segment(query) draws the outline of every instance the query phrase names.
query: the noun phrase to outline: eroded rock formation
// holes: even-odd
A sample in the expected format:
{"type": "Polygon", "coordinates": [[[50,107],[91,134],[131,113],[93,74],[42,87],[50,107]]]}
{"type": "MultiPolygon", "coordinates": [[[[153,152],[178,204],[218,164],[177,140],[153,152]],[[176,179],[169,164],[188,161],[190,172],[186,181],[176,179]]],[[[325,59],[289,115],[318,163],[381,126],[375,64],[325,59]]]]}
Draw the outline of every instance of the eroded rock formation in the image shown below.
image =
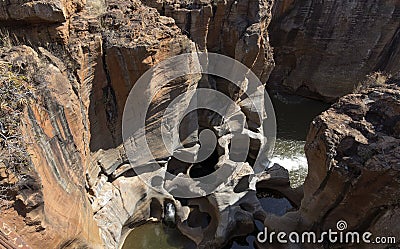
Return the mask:
{"type": "MultiPolygon", "coordinates": [[[[393,78],[382,84],[375,81],[358,92],[344,96],[328,110],[320,115],[312,122],[305,147],[309,168],[309,172],[304,185],[304,197],[297,212],[290,212],[278,219],[274,217],[267,217],[264,224],[273,231],[314,231],[319,234],[330,229],[337,232],[337,223],[342,220],[348,224],[346,231],[357,231],[361,234],[367,231],[373,233],[373,239],[377,236],[391,236],[398,237],[400,233],[397,227],[392,225],[399,215],[399,186],[400,182],[399,133],[400,93],[399,80],[393,78]]],[[[363,244],[349,244],[347,248],[387,248],[389,245],[363,244]]],[[[331,248],[340,248],[340,245],[330,244],[331,248]]],[[[304,245],[305,248],[316,248],[315,245],[304,245]]],[[[259,244],[259,248],[268,248],[259,244]]]]}
{"type": "Polygon", "coordinates": [[[310,97],[331,101],[352,91],[357,84],[364,79],[366,75],[379,71],[394,74],[399,71],[399,42],[400,4],[396,1],[353,1],[349,2],[341,1],[315,1],[277,0],[274,5],[273,14],[273,20],[269,28],[271,41],[274,51],[274,57],[276,61],[276,66],[269,80],[270,87],[310,97]]]}
{"type": "Polygon", "coordinates": [[[230,56],[241,62],[251,69],[265,83],[274,65],[272,54],[272,50],[269,44],[269,41],[267,28],[271,19],[272,1],[262,1],[258,0],[242,1],[235,1],[231,0],[227,1],[200,1],[196,0],[192,1],[180,1],[168,0],[164,1],[154,0],[143,0],[142,2],[149,6],[154,7],[163,15],[173,18],[177,26],[181,29],[183,34],[187,35],[195,43],[199,50],[219,53],[230,56]]]}
{"type": "Polygon", "coordinates": [[[400,91],[398,80],[390,81],[383,85],[377,84],[353,94],[344,96],[328,110],[314,120],[309,133],[305,149],[307,154],[310,172],[304,185],[304,197],[300,211],[304,226],[324,230],[335,226],[339,218],[344,220],[349,224],[348,229],[356,231],[370,231],[376,234],[375,236],[398,236],[400,232],[397,227],[389,227],[383,223],[388,222],[388,217],[397,218],[399,214],[400,155],[399,150],[400,101],[399,97],[400,91]]]}
{"type": "MultiPolygon", "coordinates": [[[[26,104],[20,132],[26,137],[26,148],[32,154],[27,183],[8,171],[0,161],[0,184],[20,183],[2,210],[2,218],[15,224],[16,232],[33,248],[70,248],[87,246],[93,248],[119,248],[130,229],[149,221],[161,221],[166,203],[173,203],[177,211],[177,228],[200,248],[220,248],[229,244],[233,239],[257,232],[255,221],[259,221],[272,230],[281,231],[334,228],[338,218],[345,219],[353,229],[368,229],[375,234],[390,234],[386,224],[392,224],[399,215],[399,108],[399,87],[394,83],[372,86],[358,93],[346,96],[315,120],[311,128],[306,147],[310,173],[303,188],[291,189],[287,170],[277,165],[255,175],[252,166],[264,143],[259,128],[263,123],[250,108],[245,96],[239,96],[236,88],[219,79],[197,75],[180,78],[161,89],[161,93],[154,99],[148,117],[151,131],[160,129],[161,110],[171,101],[170,97],[201,87],[213,88],[225,93],[240,105],[244,113],[241,117],[248,120],[250,127],[235,126],[251,138],[249,155],[245,162],[235,162],[229,158],[232,133],[224,131],[227,120],[210,112],[193,113],[184,123],[194,135],[186,141],[188,146],[198,143],[198,131],[207,128],[214,131],[218,139],[218,147],[206,166],[183,163],[175,158],[165,158],[156,133],[151,134],[158,162],[172,173],[189,175],[213,171],[222,165],[241,168],[213,193],[204,197],[191,199],[175,198],[165,191],[159,192],[145,184],[132,168],[124,150],[122,140],[122,115],[129,92],[139,77],[148,69],[166,59],[179,54],[200,51],[217,52],[239,60],[251,69],[265,84],[274,65],[267,29],[271,16],[272,2],[261,0],[237,1],[121,1],[111,0],[85,3],[78,1],[15,1],[1,3],[0,22],[11,37],[2,41],[1,61],[10,66],[10,71],[25,76],[24,81],[30,81],[34,93],[26,104]],[[264,211],[256,194],[279,194],[292,204],[294,210],[281,217],[264,211]],[[11,43],[29,41],[29,47],[11,43]]],[[[331,99],[348,92],[370,69],[396,72],[397,68],[396,25],[396,4],[376,2],[370,10],[386,17],[370,27],[372,35],[365,39],[352,32],[348,37],[351,42],[360,40],[369,43],[359,49],[369,50],[367,57],[354,55],[352,46],[344,47],[350,57],[343,67],[348,73],[347,65],[354,61],[362,64],[351,74],[339,75],[337,65],[324,58],[331,56],[339,61],[342,41],[317,43],[317,47],[333,47],[334,55],[320,52],[313,44],[319,25],[307,24],[303,31],[304,17],[293,33],[292,13],[300,13],[302,3],[291,1],[278,1],[275,7],[275,22],[272,28],[278,64],[270,81],[286,79],[282,83],[302,92],[302,85],[320,97],[331,99]],[[385,23],[391,23],[379,41],[373,43],[377,33],[385,23]],[[315,63],[320,64],[314,74],[308,74],[315,63]],[[321,78],[324,74],[333,76],[327,80],[321,78]],[[297,50],[303,43],[308,47],[297,50]],[[321,57],[314,61],[315,52],[321,57]],[[342,79],[344,84],[335,84],[342,79]]],[[[318,37],[342,37],[342,29],[338,33],[320,32],[318,37]]],[[[346,32],[363,22],[353,18],[346,32]]],[[[340,19],[341,8],[329,12],[340,19]]],[[[364,5],[356,3],[349,16],[364,5]]],[[[320,9],[310,16],[319,20],[320,9]]],[[[373,14],[360,20],[370,21],[373,14]]],[[[326,5],[310,4],[324,9],[326,5]]],[[[390,231],[396,236],[400,231],[390,231]]]]}
{"type": "MultiPolygon", "coordinates": [[[[24,131],[28,140],[37,141],[34,145],[26,145],[35,156],[32,161],[42,193],[40,203],[29,204],[30,195],[25,196],[20,206],[13,205],[13,209],[20,211],[32,205],[20,221],[20,228],[16,231],[28,241],[39,241],[30,243],[33,247],[70,246],[82,243],[95,247],[117,248],[130,227],[144,222],[151,218],[161,219],[164,202],[175,202],[181,222],[193,214],[170,195],[157,193],[143,183],[131,168],[122,148],[121,121],[126,99],[134,83],[145,71],[162,60],[183,53],[206,50],[207,46],[200,47],[176,25],[174,19],[160,15],[156,9],[150,8],[137,1],[108,1],[104,14],[95,13],[92,7],[70,2],[62,3],[22,3],[4,4],[5,13],[10,9],[19,7],[22,12],[18,15],[4,15],[4,25],[14,20],[25,24],[6,31],[11,33],[10,42],[28,40],[35,44],[34,48],[24,47],[4,48],[3,60],[13,66],[23,68],[22,73],[39,88],[36,100],[28,104],[24,131]],[[22,227],[41,231],[41,238],[22,227]],[[29,219],[34,219],[35,227],[30,228],[29,219]],[[42,33],[37,30],[44,27],[48,32],[42,33]],[[42,240],[48,241],[48,245],[42,244],[42,240]]],[[[271,4],[256,1],[249,7],[244,6],[232,7],[233,2],[214,8],[221,19],[212,32],[222,32],[211,47],[215,50],[240,59],[253,68],[257,75],[266,79],[273,65],[271,51],[265,31],[269,21],[271,4]],[[247,39],[253,43],[246,45],[256,53],[247,59],[244,53],[238,50],[248,43],[247,39]],[[249,21],[244,17],[248,10],[254,13],[254,18],[249,21]],[[230,24],[224,28],[225,16],[231,16],[230,24]],[[232,39],[223,41],[230,32],[232,39]],[[253,34],[243,36],[244,31],[253,34]],[[234,25],[240,21],[241,25],[234,25]]],[[[226,244],[234,231],[226,224],[214,221],[213,229],[218,227],[220,234],[215,237],[211,232],[202,239],[194,239],[199,243],[209,243],[216,246],[226,244]]],[[[164,90],[164,94],[154,101],[156,110],[158,104],[169,100],[167,96],[187,91],[189,87],[196,88],[198,79],[188,78],[176,81],[173,86],[164,90]]],[[[227,208],[227,204],[222,204],[207,207],[217,214],[221,208],[227,208]]],[[[219,118],[205,115],[205,122],[216,123],[219,118]]],[[[247,192],[246,187],[234,198],[237,202],[247,192]]],[[[149,119],[158,120],[160,113],[154,113],[149,119]]],[[[231,192],[238,180],[232,179],[235,183],[226,190],[231,192]]],[[[216,194],[216,199],[229,200],[216,194]]],[[[253,145],[253,153],[257,153],[257,145],[253,145]]],[[[214,19],[213,13],[209,13],[208,19],[214,19]]],[[[187,233],[189,237],[195,238],[196,234],[187,233]]],[[[253,185],[253,199],[256,199],[253,185]]],[[[229,211],[223,215],[229,217],[229,211]]],[[[251,217],[246,221],[250,225],[251,217]]],[[[203,28],[208,29],[205,22],[203,28]]],[[[230,140],[226,136],[225,143],[230,140]]],[[[209,2],[207,9],[212,7],[209,2]]],[[[248,170],[252,168],[247,164],[248,170]]]]}

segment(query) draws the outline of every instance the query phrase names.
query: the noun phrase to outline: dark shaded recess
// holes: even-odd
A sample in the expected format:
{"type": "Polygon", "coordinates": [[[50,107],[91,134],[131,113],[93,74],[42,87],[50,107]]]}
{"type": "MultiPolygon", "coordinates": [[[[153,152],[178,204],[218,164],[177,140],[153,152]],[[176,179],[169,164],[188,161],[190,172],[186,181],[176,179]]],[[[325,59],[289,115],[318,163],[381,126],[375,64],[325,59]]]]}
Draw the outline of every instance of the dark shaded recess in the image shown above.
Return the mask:
{"type": "MultiPolygon", "coordinates": [[[[400,44],[400,27],[399,27],[394,34],[390,42],[391,43],[386,44],[384,49],[383,49],[381,54],[379,56],[380,58],[376,65],[372,71],[374,72],[385,71],[387,70],[387,67],[393,59],[394,56],[399,44],[400,44]]],[[[395,9],[394,13],[399,13],[400,11],[400,7],[396,5],[396,9],[395,9]]]]}
{"type": "Polygon", "coordinates": [[[71,248],[88,249],[90,248],[87,244],[80,239],[76,238],[74,238],[63,242],[57,247],[56,248],[60,249],[64,249],[71,248]]]}
{"type": "Polygon", "coordinates": [[[278,191],[271,189],[266,188],[258,189],[257,187],[257,198],[264,198],[269,197],[278,199],[282,198],[286,198],[283,194],[278,191]]]}
{"type": "Polygon", "coordinates": [[[247,236],[236,237],[228,244],[221,249],[233,249],[240,248],[236,246],[239,245],[242,249],[245,245],[247,249],[253,249],[255,248],[254,245],[250,244],[247,242],[247,238],[252,235],[257,236],[257,234],[255,231],[247,236]],[[235,241],[237,245],[234,244],[235,241]]]}
{"type": "Polygon", "coordinates": [[[251,166],[255,166],[254,165],[258,157],[261,145],[261,144],[260,140],[256,139],[254,139],[250,138],[250,141],[249,141],[252,146],[249,147],[248,156],[247,154],[246,162],[248,162],[251,166]]]}
{"type": "Polygon", "coordinates": [[[179,133],[179,139],[182,144],[184,148],[188,148],[194,146],[197,142],[195,138],[196,137],[189,137],[192,136],[196,136],[198,135],[197,126],[197,118],[196,110],[195,110],[186,114],[180,121],[178,129],[179,133]],[[193,140],[195,141],[190,141],[193,140]]]}
{"type": "Polygon", "coordinates": [[[122,176],[127,178],[132,177],[138,176],[137,175],[137,174],[134,169],[130,169],[128,170],[121,175],[122,176]]]}
{"type": "MultiPolygon", "coordinates": [[[[12,190],[16,192],[9,196],[15,196],[20,195],[26,202],[25,204],[21,199],[16,199],[13,205],[14,208],[20,216],[25,217],[32,211],[39,208],[43,208],[43,198],[41,190],[41,186],[39,185],[39,181],[35,176],[25,175],[18,184],[18,190],[12,190]]],[[[27,224],[40,225],[40,221],[32,221],[26,220],[27,224]]]]}
{"type": "Polygon", "coordinates": [[[271,100],[275,111],[277,126],[277,138],[300,141],[305,141],[309,130],[310,125],[314,118],[327,109],[331,106],[329,104],[314,100],[303,98],[298,96],[282,94],[271,96],[271,100]],[[297,127],[294,130],[293,127],[297,127]]]}
{"type": "Polygon", "coordinates": [[[217,90],[222,93],[223,93],[232,99],[234,99],[234,100],[238,98],[238,95],[241,89],[235,84],[221,77],[216,76],[212,76],[215,78],[216,84],[216,90],[217,90]]]}
{"type": "Polygon", "coordinates": [[[99,58],[101,61],[96,68],[92,85],[92,91],[89,97],[90,101],[88,117],[89,115],[90,130],[91,134],[89,147],[91,152],[101,149],[105,150],[116,147],[122,143],[122,136],[116,134],[121,134],[121,128],[118,124],[122,122],[122,117],[118,115],[117,102],[114,90],[112,84],[108,66],[106,62],[106,55],[107,48],[103,47],[104,54],[99,58]],[[105,75],[105,80],[102,76],[102,73],[99,71],[103,71],[105,75]]]}
{"type": "Polygon", "coordinates": [[[25,217],[26,217],[26,214],[30,212],[27,209],[26,205],[20,200],[16,200],[14,203],[14,208],[20,216],[25,217]]]}
{"type": "Polygon", "coordinates": [[[162,216],[163,209],[161,204],[158,199],[154,198],[152,198],[150,205],[150,217],[153,217],[158,219],[161,220],[162,216]]]}
{"type": "Polygon", "coordinates": [[[198,206],[189,206],[191,209],[191,211],[189,215],[187,220],[188,226],[193,228],[197,227],[201,227],[203,229],[207,227],[210,224],[211,220],[211,216],[207,213],[202,212],[200,211],[198,206]]]}
{"type": "Polygon", "coordinates": [[[220,125],[221,125],[222,121],[222,116],[216,112],[214,111],[202,108],[200,108],[196,110],[197,112],[199,129],[199,133],[204,129],[213,129],[213,126],[220,125]]]}
{"type": "Polygon", "coordinates": [[[39,18],[27,18],[24,20],[18,20],[14,19],[2,20],[0,26],[2,28],[10,28],[14,29],[19,28],[33,27],[50,26],[59,26],[61,23],[57,21],[44,20],[39,18]]]}
{"type": "Polygon", "coordinates": [[[256,186],[257,192],[257,198],[261,199],[262,198],[266,198],[268,197],[277,199],[281,199],[283,198],[287,199],[294,208],[297,209],[299,208],[299,205],[294,202],[280,192],[276,190],[267,188],[257,188],[256,186]]]}
{"type": "Polygon", "coordinates": [[[180,202],[182,206],[188,206],[188,201],[191,199],[185,198],[175,198],[176,200],[180,202]]]}
{"type": "Polygon", "coordinates": [[[338,145],[337,150],[337,158],[349,157],[355,155],[357,155],[358,149],[357,151],[358,147],[357,142],[356,142],[354,137],[349,136],[344,138],[343,138],[340,144],[338,145]]]}
{"type": "Polygon", "coordinates": [[[184,29],[183,32],[190,40],[191,36],[191,11],[188,11],[186,15],[186,24],[184,29]]]}
{"type": "Polygon", "coordinates": [[[383,132],[391,136],[397,137],[400,135],[395,133],[397,133],[394,128],[395,128],[397,123],[400,122],[400,115],[394,116],[392,118],[388,118],[388,116],[379,109],[379,106],[385,106],[390,107],[386,102],[385,104],[385,100],[381,100],[376,102],[367,113],[365,117],[365,120],[373,124],[376,131],[381,132],[383,132]]]}
{"type": "Polygon", "coordinates": [[[206,176],[216,171],[215,166],[218,162],[219,156],[216,148],[210,157],[205,160],[202,162],[194,164],[192,168],[190,168],[189,172],[189,176],[193,178],[197,178],[201,177],[206,176]]]}
{"type": "Polygon", "coordinates": [[[189,168],[192,164],[184,162],[174,157],[172,157],[169,161],[167,167],[167,172],[168,172],[174,175],[178,175],[180,173],[187,174],[187,172],[189,168]]]}
{"type": "Polygon", "coordinates": [[[162,210],[164,214],[163,221],[163,223],[166,227],[175,229],[176,227],[176,207],[174,201],[170,200],[172,199],[168,199],[164,201],[163,205],[164,205],[162,210]],[[173,220],[167,216],[169,215],[168,212],[167,207],[170,206],[167,204],[172,204],[173,220]]]}
{"type": "Polygon", "coordinates": [[[234,192],[236,193],[240,193],[245,191],[249,189],[249,178],[250,176],[248,175],[243,177],[239,180],[238,184],[234,187],[234,192]]]}

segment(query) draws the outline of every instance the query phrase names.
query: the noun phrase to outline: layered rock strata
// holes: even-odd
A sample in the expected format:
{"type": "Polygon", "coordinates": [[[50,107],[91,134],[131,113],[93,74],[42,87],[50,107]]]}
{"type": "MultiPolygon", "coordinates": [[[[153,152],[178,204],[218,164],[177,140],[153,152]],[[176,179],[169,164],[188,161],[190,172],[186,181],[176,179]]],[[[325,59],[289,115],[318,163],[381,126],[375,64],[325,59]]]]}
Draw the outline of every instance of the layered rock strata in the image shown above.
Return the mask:
{"type": "MultiPolygon", "coordinates": [[[[254,161],[265,142],[259,128],[262,122],[251,110],[245,96],[240,96],[235,88],[217,78],[196,76],[180,78],[163,87],[152,103],[148,116],[150,136],[154,142],[154,150],[159,153],[157,131],[160,127],[161,110],[170,103],[172,97],[200,87],[208,87],[225,93],[238,103],[251,126],[237,128],[251,138],[250,151],[247,159],[241,162],[230,160],[231,131],[222,132],[227,121],[217,115],[207,112],[194,113],[185,123],[194,133],[187,142],[187,147],[199,143],[197,133],[203,129],[211,129],[218,138],[217,150],[204,165],[190,165],[160,153],[158,162],[171,173],[189,175],[194,172],[213,171],[223,165],[241,168],[213,193],[201,198],[175,198],[169,193],[155,191],[143,182],[132,168],[123,147],[122,136],[122,119],[124,107],[130,91],[139,77],[151,67],[170,57],[188,52],[205,51],[221,53],[241,61],[265,82],[268,78],[273,66],[272,50],[269,45],[267,29],[271,15],[272,2],[268,1],[202,1],[198,2],[150,1],[88,1],[87,5],[77,1],[45,2],[13,1],[0,4],[2,10],[1,23],[10,35],[9,42],[3,42],[2,59],[12,71],[25,76],[24,80],[31,82],[34,94],[30,102],[24,103],[25,109],[20,131],[25,137],[27,150],[32,154],[29,182],[18,180],[0,163],[1,183],[20,182],[18,191],[11,194],[6,206],[2,207],[2,218],[13,221],[17,233],[33,248],[72,248],[76,247],[107,248],[119,248],[130,229],[149,221],[161,221],[166,203],[173,203],[177,211],[177,228],[200,248],[221,248],[228,245],[234,239],[258,232],[254,221],[259,221],[273,231],[309,230],[322,231],[335,226],[338,219],[345,219],[354,230],[368,230],[378,235],[390,234],[399,235],[397,230],[388,231],[388,224],[392,224],[398,216],[399,152],[399,88],[394,79],[388,83],[372,85],[358,93],[348,95],[341,99],[330,109],[315,119],[309,133],[306,149],[310,169],[304,188],[294,189],[290,187],[288,172],[278,165],[254,175],[254,161]],[[278,194],[290,201],[295,210],[281,217],[264,211],[256,193],[278,194]],[[21,42],[29,40],[30,46],[13,46],[13,42],[21,42]],[[22,24],[17,27],[11,26],[15,22],[22,24]],[[15,8],[23,12],[9,11],[15,8]]],[[[304,83],[308,92],[327,99],[334,98],[348,92],[353,84],[367,72],[367,65],[373,64],[377,70],[396,71],[397,46],[393,45],[371,47],[367,45],[361,49],[372,49],[368,58],[351,76],[338,74],[325,85],[304,83]],[[343,78],[343,85],[337,88],[330,87],[343,78]]],[[[300,3],[279,1],[275,7],[276,22],[272,28],[273,34],[277,33],[277,21],[292,28],[289,13],[296,12],[300,3]]],[[[396,5],[380,2],[379,7],[370,9],[385,17],[371,27],[371,33],[386,23],[396,22],[396,5]]],[[[321,53],[320,68],[308,78],[316,82],[337,63],[323,64],[325,53],[321,53]]],[[[271,80],[287,69],[282,48],[277,41],[277,67],[271,80]]],[[[318,50],[311,46],[300,62],[290,59],[290,67],[316,62],[311,58],[318,50]]],[[[388,32],[381,36],[381,44],[395,44],[396,37],[393,25],[388,25],[388,32]]],[[[293,74],[293,82],[303,82],[304,74],[293,74]]],[[[291,42],[295,33],[302,37],[301,30],[286,37],[291,42]]],[[[305,33],[320,29],[312,24],[305,33]]],[[[301,39],[295,39],[296,46],[303,44],[301,39]]],[[[341,16],[334,9],[332,16],[341,16]]],[[[361,8],[356,3],[353,12],[361,8]]],[[[358,41],[352,32],[349,37],[358,41]]],[[[337,51],[334,61],[340,60],[337,51]]],[[[354,56],[354,61],[365,57],[354,56]]],[[[263,94],[257,99],[263,103],[263,94]]],[[[294,49],[297,54],[305,51],[294,49]]],[[[372,14],[362,20],[370,20],[372,14]]],[[[277,34],[275,42],[282,38],[277,34]]],[[[333,47],[341,51],[333,41],[333,47]]]]}
{"type": "MultiPolygon", "coordinates": [[[[342,232],[359,232],[360,236],[367,231],[372,233],[371,241],[380,236],[393,237],[398,237],[400,233],[396,226],[392,225],[399,215],[399,186],[400,182],[399,133],[400,94],[399,81],[395,79],[391,79],[384,83],[371,80],[368,86],[362,86],[358,92],[344,96],[329,109],[314,119],[311,125],[305,148],[309,167],[309,172],[304,184],[304,196],[298,211],[288,213],[281,218],[271,217],[267,218],[264,224],[272,231],[296,232],[312,231],[319,235],[331,229],[335,232],[340,232],[337,227],[338,221],[345,221],[348,225],[342,232]]],[[[362,243],[352,243],[345,246],[349,248],[387,248],[395,245],[382,244],[382,245],[362,243]]],[[[338,248],[342,246],[325,240],[320,247],[326,244],[330,244],[330,248],[338,248]]],[[[315,244],[304,244],[303,248],[316,248],[315,244]]],[[[259,248],[267,248],[266,245],[258,244],[259,248]]]]}
{"type": "Polygon", "coordinates": [[[350,2],[336,1],[307,1],[277,0],[274,5],[272,22],[269,28],[271,43],[274,48],[274,56],[276,65],[268,82],[271,88],[329,101],[335,100],[339,97],[351,92],[358,83],[365,79],[366,75],[379,71],[389,74],[396,74],[399,70],[399,43],[400,5],[395,1],[354,1],[350,2]]]}

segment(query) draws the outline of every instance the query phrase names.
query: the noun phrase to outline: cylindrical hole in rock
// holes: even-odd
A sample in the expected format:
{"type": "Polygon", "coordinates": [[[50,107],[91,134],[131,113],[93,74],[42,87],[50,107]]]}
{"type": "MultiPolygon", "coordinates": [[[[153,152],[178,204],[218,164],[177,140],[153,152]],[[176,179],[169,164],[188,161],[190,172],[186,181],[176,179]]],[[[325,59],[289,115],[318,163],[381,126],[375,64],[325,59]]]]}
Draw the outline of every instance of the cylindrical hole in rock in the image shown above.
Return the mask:
{"type": "Polygon", "coordinates": [[[222,121],[222,116],[216,112],[211,110],[201,108],[197,110],[196,109],[198,119],[199,131],[203,129],[209,129],[213,130],[215,125],[216,126],[217,126],[221,125],[222,121]]]}
{"type": "Polygon", "coordinates": [[[284,196],[278,192],[273,190],[265,189],[261,190],[257,190],[257,197],[259,200],[262,207],[267,213],[271,213],[279,216],[283,216],[285,214],[290,211],[292,211],[295,209],[291,202],[284,196]]]}
{"type": "Polygon", "coordinates": [[[237,193],[239,193],[249,190],[249,184],[250,184],[249,180],[249,176],[245,176],[243,177],[242,177],[234,188],[234,192],[237,193]]]}
{"type": "Polygon", "coordinates": [[[187,222],[188,226],[193,228],[198,227],[202,227],[200,228],[204,229],[209,225],[211,221],[211,217],[208,213],[202,212],[200,210],[198,206],[189,206],[191,211],[188,217],[187,222]]]}
{"type": "Polygon", "coordinates": [[[174,228],[175,228],[176,224],[176,208],[175,203],[171,200],[169,199],[164,201],[164,207],[163,211],[164,211],[163,219],[163,223],[169,227],[174,228]]]}
{"type": "Polygon", "coordinates": [[[159,220],[161,220],[162,216],[163,209],[161,204],[158,199],[154,198],[152,198],[150,205],[150,216],[159,220]]]}
{"type": "Polygon", "coordinates": [[[192,166],[192,164],[181,161],[178,159],[174,157],[170,157],[172,158],[168,161],[167,170],[167,172],[177,176],[180,173],[187,174],[188,169],[192,166]]]}
{"type": "Polygon", "coordinates": [[[214,150],[214,151],[211,156],[202,162],[194,164],[189,170],[189,176],[193,178],[197,178],[209,175],[216,171],[215,167],[218,162],[219,156],[217,150],[214,150]]]}

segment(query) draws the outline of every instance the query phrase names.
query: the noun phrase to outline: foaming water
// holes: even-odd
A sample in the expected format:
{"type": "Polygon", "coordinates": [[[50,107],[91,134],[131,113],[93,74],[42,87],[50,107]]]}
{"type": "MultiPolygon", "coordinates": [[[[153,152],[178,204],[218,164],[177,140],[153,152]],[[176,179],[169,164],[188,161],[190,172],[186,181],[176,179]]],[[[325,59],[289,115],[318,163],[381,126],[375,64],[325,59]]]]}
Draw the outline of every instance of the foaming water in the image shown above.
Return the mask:
{"type": "Polygon", "coordinates": [[[329,107],[329,104],[296,96],[277,94],[271,97],[272,98],[277,120],[277,138],[273,155],[270,162],[279,164],[288,170],[292,187],[297,187],[303,184],[308,172],[308,165],[304,150],[305,143],[310,124],[314,118],[329,107]]]}
{"type": "MultiPolygon", "coordinates": [[[[328,105],[320,102],[295,96],[274,95],[272,100],[275,110],[277,121],[277,137],[273,157],[270,159],[272,163],[277,163],[286,168],[289,172],[292,187],[296,187],[302,185],[307,174],[307,161],[304,151],[304,147],[307,133],[312,119],[320,113],[328,108],[328,105]]],[[[195,248],[194,244],[175,229],[169,229],[160,224],[146,224],[133,230],[128,236],[122,248],[123,249],[162,249],[195,248]]],[[[260,201],[264,209],[269,212],[278,215],[283,215],[291,206],[289,202],[285,199],[277,199],[276,198],[261,198],[260,201]]],[[[231,249],[250,249],[254,248],[253,244],[255,237],[250,235],[242,241],[237,241],[233,242],[231,249]]]]}
{"type": "Polygon", "coordinates": [[[304,150],[305,141],[288,140],[280,139],[278,138],[275,145],[274,155],[271,159],[271,165],[276,163],[284,167],[289,171],[290,179],[292,187],[297,187],[303,184],[305,178],[308,172],[307,160],[305,155],[304,150]]]}

